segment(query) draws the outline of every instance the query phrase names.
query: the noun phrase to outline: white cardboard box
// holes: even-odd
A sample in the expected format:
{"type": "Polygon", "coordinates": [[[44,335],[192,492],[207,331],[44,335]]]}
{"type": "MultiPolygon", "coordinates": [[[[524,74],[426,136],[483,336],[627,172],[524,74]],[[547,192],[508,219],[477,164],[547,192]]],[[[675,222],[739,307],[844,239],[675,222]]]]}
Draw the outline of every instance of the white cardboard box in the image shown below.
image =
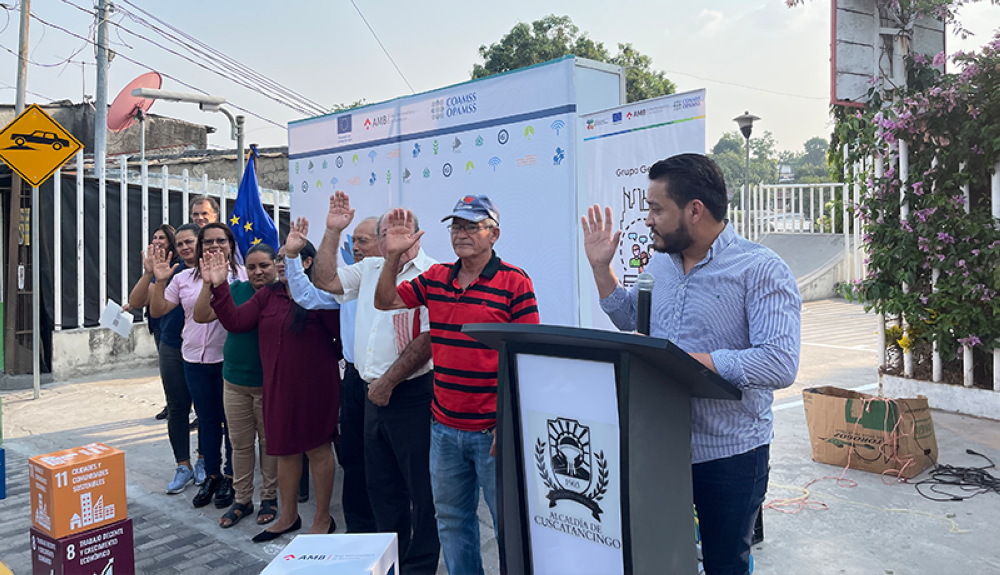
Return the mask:
{"type": "Polygon", "coordinates": [[[275,557],[260,575],[284,575],[288,574],[303,575],[395,575],[399,574],[398,559],[398,542],[396,533],[364,534],[299,535],[275,557]]]}

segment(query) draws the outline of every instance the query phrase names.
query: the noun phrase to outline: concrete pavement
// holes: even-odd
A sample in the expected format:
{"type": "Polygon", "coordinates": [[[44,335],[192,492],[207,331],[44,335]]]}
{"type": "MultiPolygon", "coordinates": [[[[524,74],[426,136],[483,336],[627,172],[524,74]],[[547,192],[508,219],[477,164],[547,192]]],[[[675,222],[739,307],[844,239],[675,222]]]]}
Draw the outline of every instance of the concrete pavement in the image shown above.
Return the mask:
{"type": "MultiPolygon", "coordinates": [[[[0,503],[0,559],[18,574],[30,573],[26,457],[99,440],[125,450],[128,479],[129,514],[135,522],[138,572],[144,573],[257,573],[291,539],[286,536],[271,544],[257,546],[248,540],[261,529],[249,519],[226,531],[216,525],[222,511],[211,506],[197,510],[190,507],[195,488],[171,497],[162,492],[173,471],[164,423],[153,419],[163,404],[162,390],[155,372],[116,372],[105,377],[48,385],[36,402],[29,392],[4,393],[4,437],[7,450],[9,498],[0,503]]],[[[1000,516],[1000,495],[985,493],[970,501],[939,503],[923,499],[910,484],[884,484],[878,475],[848,470],[843,477],[857,481],[857,487],[840,487],[832,480],[823,480],[810,487],[810,499],[826,504],[827,510],[806,509],[792,515],[765,509],[765,541],[754,548],[755,573],[903,574],[920,573],[1000,573],[1000,555],[995,552],[995,519],[1000,516]]],[[[770,499],[797,497],[808,482],[825,476],[840,477],[842,469],[811,462],[800,390],[825,384],[875,391],[875,322],[856,305],[830,300],[804,305],[802,357],[798,380],[792,387],[776,394],[770,499]]],[[[982,460],[964,453],[969,448],[1000,461],[1000,422],[934,412],[941,463],[979,466],[982,460]]],[[[498,573],[497,553],[488,512],[481,506],[480,515],[488,573],[498,573]]],[[[332,511],[343,532],[339,472],[332,511]]],[[[315,509],[311,501],[299,509],[305,521],[315,509]]]]}

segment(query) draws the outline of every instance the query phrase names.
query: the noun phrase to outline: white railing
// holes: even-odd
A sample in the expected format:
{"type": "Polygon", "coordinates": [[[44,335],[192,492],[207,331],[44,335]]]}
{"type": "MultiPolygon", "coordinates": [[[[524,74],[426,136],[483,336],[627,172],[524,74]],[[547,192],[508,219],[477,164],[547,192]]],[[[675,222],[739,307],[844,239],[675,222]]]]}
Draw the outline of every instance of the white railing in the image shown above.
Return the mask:
{"type": "MultiPolygon", "coordinates": [[[[98,281],[99,305],[102,310],[108,298],[108,267],[120,270],[120,296],[124,301],[141,274],[141,264],[137,269],[129,266],[129,256],[147,248],[152,231],[164,222],[176,226],[188,220],[188,205],[192,195],[206,195],[218,199],[223,216],[228,214],[238,194],[238,185],[229,184],[226,180],[210,181],[207,175],[192,181],[186,169],[179,175],[169,173],[168,166],[162,166],[159,173],[149,173],[147,163],[143,162],[138,171],[128,169],[127,156],[119,156],[106,166],[104,179],[98,177],[98,230],[86,227],[84,219],[85,179],[95,177],[93,168],[87,169],[83,153],[78,151],[74,161],[63,168],[76,171],[76,218],[64,222],[61,200],[66,191],[62,183],[62,170],[57,170],[53,177],[53,313],[55,330],[63,330],[63,300],[76,300],[76,327],[85,326],[85,294],[87,290],[85,275],[85,247],[98,243],[98,281]],[[63,232],[76,234],[76,285],[65,285],[63,278],[61,241],[63,232]],[[141,235],[136,238],[130,237],[128,228],[130,203],[135,201],[135,187],[139,187],[141,207],[141,235]],[[120,207],[118,217],[108,218],[106,202],[108,181],[117,182],[120,207]],[[106,246],[109,233],[120,237],[120,252],[109,260],[106,246]],[[162,208],[158,214],[150,214],[150,192],[159,195],[162,208]],[[181,212],[171,217],[170,200],[172,196],[181,198],[181,212]]],[[[290,210],[289,193],[285,190],[273,190],[260,188],[262,204],[270,208],[272,218],[280,227],[280,213],[290,210]]]]}
{"type": "MultiPolygon", "coordinates": [[[[863,278],[864,253],[862,249],[860,220],[850,215],[851,197],[844,198],[845,185],[840,183],[808,184],[751,185],[749,193],[741,193],[738,205],[730,204],[729,209],[729,218],[738,234],[752,241],[759,242],[766,234],[839,234],[844,238],[845,282],[863,278]],[[842,210],[836,209],[838,199],[842,201],[842,210]]],[[[859,190],[854,187],[855,203],[859,200],[859,190]]]]}

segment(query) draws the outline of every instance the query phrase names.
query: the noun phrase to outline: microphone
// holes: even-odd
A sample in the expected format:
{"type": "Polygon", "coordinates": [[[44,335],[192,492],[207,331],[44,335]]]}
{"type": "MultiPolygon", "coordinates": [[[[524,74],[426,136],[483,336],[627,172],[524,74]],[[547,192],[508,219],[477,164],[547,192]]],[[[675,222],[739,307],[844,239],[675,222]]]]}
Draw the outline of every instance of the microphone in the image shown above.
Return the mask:
{"type": "Polygon", "coordinates": [[[652,291],[656,280],[652,274],[644,272],[640,274],[637,279],[638,297],[638,323],[637,321],[638,332],[648,336],[650,333],[651,299],[652,291]]]}

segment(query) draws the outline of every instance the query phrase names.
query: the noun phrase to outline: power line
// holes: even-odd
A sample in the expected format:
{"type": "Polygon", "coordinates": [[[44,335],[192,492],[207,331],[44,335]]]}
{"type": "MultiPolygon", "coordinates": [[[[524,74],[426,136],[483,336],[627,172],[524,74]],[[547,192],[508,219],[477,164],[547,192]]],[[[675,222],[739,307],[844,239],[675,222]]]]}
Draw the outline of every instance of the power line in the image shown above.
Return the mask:
{"type": "Polygon", "coordinates": [[[727,85],[778,95],[811,100],[826,100],[829,98],[823,97],[810,96],[781,92],[738,83],[713,79],[700,76],[684,72],[669,70],[662,70],[667,73],[691,77],[704,81],[727,85]]]}
{"type": "MultiPolygon", "coordinates": [[[[25,90],[26,93],[37,97],[42,98],[51,102],[55,101],[55,99],[49,97],[29,90],[25,90]]],[[[12,86],[8,84],[0,82],[0,90],[12,89],[16,89],[16,86],[12,86]]]]}
{"type": "MultiPolygon", "coordinates": [[[[81,47],[65,58],[57,63],[49,64],[42,63],[37,61],[32,58],[34,51],[38,49],[44,36],[44,27],[42,30],[42,37],[31,52],[25,59],[28,63],[45,68],[55,68],[63,66],[67,64],[87,46],[86,41],[81,47]]],[[[0,32],[1,33],[6,29],[10,18],[9,11],[19,11],[19,8],[12,8],[0,3],[0,8],[4,9],[7,16],[7,23],[0,32]]],[[[20,58],[19,54],[6,46],[0,45],[1,48],[16,57],[20,58]]]]}
{"type": "MultiPolygon", "coordinates": [[[[69,35],[97,46],[96,42],[84,37],[61,26],[49,22],[39,17],[35,14],[31,12],[30,16],[42,24],[61,31],[69,35]]],[[[287,129],[287,127],[281,124],[231,102],[227,102],[230,106],[260,120],[282,128],[287,129]]],[[[163,76],[171,79],[184,86],[203,94],[208,94],[205,91],[181,80],[176,77],[164,72],[158,72],[163,76]]],[[[119,53],[116,56],[146,69],[152,70],[153,68],[137,60],[119,53]]]]}
{"type": "MultiPolygon", "coordinates": [[[[250,83],[248,80],[257,82],[278,93],[281,97],[295,99],[306,108],[311,108],[305,113],[325,113],[328,108],[298,93],[216,49],[204,42],[126,0],[121,1],[131,6],[144,15],[167,28],[169,32],[164,30],[148,21],[143,17],[124,9],[118,8],[132,20],[156,32],[166,39],[173,42],[198,56],[212,60],[231,71],[249,77],[241,83],[250,83]]],[[[122,27],[127,32],[136,35],[134,32],[122,27]]]]}
{"type": "MultiPolygon", "coordinates": [[[[204,63],[193,59],[127,28],[116,22],[108,22],[120,31],[124,31],[149,43],[160,49],[221,77],[305,115],[313,115],[328,111],[318,104],[288,89],[219,52],[214,51],[243,68],[224,70],[210,67],[204,63]],[[253,81],[270,89],[272,93],[265,93],[253,81]],[[244,76],[256,76],[249,78],[244,76]]],[[[191,46],[146,21],[146,20],[120,7],[117,9],[134,21],[155,31],[165,38],[190,50],[198,57],[205,60],[218,60],[213,54],[193,49],[191,46]]],[[[66,0],[60,1],[92,16],[94,13],[66,0]]],[[[124,46],[130,47],[122,40],[124,46]]]]}
{"type": "Polygon", "coordinates": [[[372,34],[383,51],[412,93],[416,93],[403,73],[383,44],[369,23],[360,9],[355,2],[355,0],[350,1],[372,34]]]}

